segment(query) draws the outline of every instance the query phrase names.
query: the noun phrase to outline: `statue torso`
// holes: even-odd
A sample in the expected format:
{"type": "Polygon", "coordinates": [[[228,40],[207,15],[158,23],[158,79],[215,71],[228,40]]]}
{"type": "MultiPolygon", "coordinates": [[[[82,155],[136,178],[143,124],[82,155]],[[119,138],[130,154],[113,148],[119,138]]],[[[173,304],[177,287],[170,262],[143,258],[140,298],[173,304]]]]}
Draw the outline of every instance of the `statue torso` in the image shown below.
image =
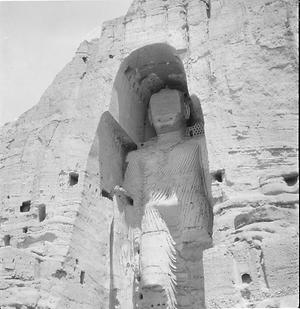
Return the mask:
{"type": "Polygon", "coordinates": [[[201,174],[201,165],[199,155],[199,144],[194,140],[189,139],[187,140],[181,140],[176,143],[167,143],[163,144],[155,143],[147,145],[143,148],[130,153],[127,158],[128,164],[124,185],[127,191],[131,193],[135,202],[135,206],[141,217],[143,216],[144,210],[147,206],[155,207],[166,222],[170,230],[173,230],[175,234],[183,232],[181,231],[190,227],[196,227],[201,228],[203,224],[202,220],[207,210],[207,199],[205,195],[204,184],[201,174]]]}

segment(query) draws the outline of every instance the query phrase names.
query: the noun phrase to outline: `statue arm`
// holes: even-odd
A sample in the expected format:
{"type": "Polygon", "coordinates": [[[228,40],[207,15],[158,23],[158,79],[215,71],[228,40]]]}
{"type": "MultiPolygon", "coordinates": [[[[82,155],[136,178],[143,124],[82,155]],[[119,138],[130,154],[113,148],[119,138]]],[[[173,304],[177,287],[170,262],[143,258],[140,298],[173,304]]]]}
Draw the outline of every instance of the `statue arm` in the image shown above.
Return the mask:
{"type": "Polygon", "coordinates": [[[209,172],[209,167],[208,154],[206,144],[206,140],[205,135],[202,135],[198,137],[199,152],[199,159],[200,167],[202,182],[204,187],[204,191],[207,198],[208,206],[208,212],[209,210],[208,217],[209,215],[208,221],[209,219],[208,226],[208,232],[211,236],[212,234],[213,222],[213,201],[211,187],[211,176],[209,172]]]}
{"type": "Polygon", "coordinates": [[[131,159],[135,159],[135,154],[131,155],[129,154],[129,160],[125,172],[124,179],[122,186],[116,185],[113,190],[114,218],[112,244],[112,252],[111,256],[112,262],[112,277],[113,283],[112,285],[114,298],[121,304],[122,304],[121,309],[130,308],[132,307],[132,301],[133,297],[132,293],[133,289],[134,279],[137,270],[136,259],[136,242],[138,231],[139,222],[136,201],[136,189],[134,186],[134,179],[139,170],[136,170],[136,160],[133,160],[134,164],[133,164],[131,159]]]}
{"type": "Polygon", "coordinates": [[[111,241],[111,259],[112,297],[114,298],[113,302],[121,304],[120,309],[132,308],[134,278],[136,269],[135,262],[134,233],[134,212],[132,212],[131,198],[127,191],[122,186],[116,186],[113,191],[114,214],[111,241]]]}
{"type": "Polygon", "coordinates": [[[125,158],[126,169],[124,175],[123,185],[122,186],[129,196],[134,199],[135,205],[139,204],[138,203],[138,198],[141,193],[142,177],[143,179],[140,163],[140,158],[141,154],[140,151],[136,150],[128,153],[126,159],[125,158]]]}

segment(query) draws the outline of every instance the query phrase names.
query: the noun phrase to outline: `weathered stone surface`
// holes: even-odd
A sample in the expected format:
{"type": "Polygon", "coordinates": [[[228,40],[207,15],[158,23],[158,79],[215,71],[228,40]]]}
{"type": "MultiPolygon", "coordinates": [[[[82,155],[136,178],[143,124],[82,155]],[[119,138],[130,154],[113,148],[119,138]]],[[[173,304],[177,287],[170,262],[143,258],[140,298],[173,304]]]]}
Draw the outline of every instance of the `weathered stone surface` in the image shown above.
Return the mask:
{"type": "MultiPolygon", "coordinates": [[[[113,83],[122,62],[134,49],[153,43],[168,43],[175,48],[184,65],[189,93],[199,97],[204,115],[209,164],[212,177],[212,190],[215,201],[213,247],[205,251],[203,259],[206,308],[238,307],[297,306],[298,280],[298,195],[297,136],[298,30],[297,1],[263,0],[231,1],[135,0],[126,16],[104,23],[101,37],[81,44],[71,62],[58,74],[37,105],[23,115],[15,122],[7,124],[0,129],[0,192],[1,202],[0,215],[1,247],[0,308],[109,308],[110,290],[110,231],[113,214],[113,202],[103,196],[99,162],[99,145],[101,141],[101,125],[98,126],[102,113],[113,107],[110,102],[118,99],[126,85],[117,82],[113,91],[113,83]],[[30,210],[21,212],[22,202],[30,201],[30,210]],[[43,208],[45,204],[46,217],[43,221],[43,208]]],[[[145,96],[148,84],[143,88],[145,96]]],[[[114,117],[118,111],[111,110],[114,117]]]]}

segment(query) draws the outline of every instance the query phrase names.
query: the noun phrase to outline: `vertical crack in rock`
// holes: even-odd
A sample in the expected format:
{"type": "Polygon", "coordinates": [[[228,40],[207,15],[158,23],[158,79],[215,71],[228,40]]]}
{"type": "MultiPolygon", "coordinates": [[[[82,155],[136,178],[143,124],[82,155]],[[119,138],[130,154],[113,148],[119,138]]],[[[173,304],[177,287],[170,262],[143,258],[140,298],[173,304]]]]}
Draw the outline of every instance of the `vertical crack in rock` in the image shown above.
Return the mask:
{"type": "Polygon", "coordinates": [[[189,25],[188,17],[189,3],[185,1],[184,1],[182,5],[183,10],[182,12],[184,23],[182,26],[182,29],[184,33],[184,38],[187,43],[187,50],[189,50],[190,42],[189,25]]]}
{"type": "Polygon", "coordinates": [[[263,249],[261,247],[260,250],[260,260],[261,268],[263,273],[265,284],[266,282],[266,287],[269,289],[270,288],[269,283],[267,278],[267,274],[265,264],[263,249]]]}
{"type": "MultiPolygon", "coordinates": [[[[291,25],[291,21],[292,17],[291,14],[291,10],[292,10],[290,2],[287,0],[283,0],[284,4],[285,2],[286,10],[286,14],[287,18],[285,24],[287,30],[286,33],[286,37],[287,43],[290,47],[290,50],[293,51],[293,56],[295,65],[295,69],[297,69],[298,71],[299,65],[299,47],[294,43],[298,41],[297,40],[296,35],[297,35],[291,25]]],[[[298,23],[298,29],[299,27],[299,21],[298,23]]],[[[296,19],[295,16],[294,19],[296,19]]]]}
{"type": "Polygon", "coordinates": [[[211,0],[199,0],[204,3],[205,3],[207,16],[208,20],[211,16],[211,0]]]}

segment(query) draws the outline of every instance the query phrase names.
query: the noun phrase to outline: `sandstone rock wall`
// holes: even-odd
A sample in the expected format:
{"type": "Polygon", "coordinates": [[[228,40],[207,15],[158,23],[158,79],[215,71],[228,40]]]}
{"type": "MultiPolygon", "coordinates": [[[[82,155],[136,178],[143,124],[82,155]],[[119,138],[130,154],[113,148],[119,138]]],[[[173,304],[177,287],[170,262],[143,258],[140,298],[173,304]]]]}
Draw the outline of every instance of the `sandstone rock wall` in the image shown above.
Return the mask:
{"type": "Polygon", "coordinates": [[[298,111],[297,102],[298,54],[297,1],[271,0],[214,0],[210,1],[192,0],[135,0],[126,16],[104,23],[101,37],[81,44],[71,62],[58,74],[37,105],[20,117],[17,121],[0,128],[0,194],[1,198],[0,219],[1,244],[0,305],[4,308],[74,308],[109,308],[109,238],[113,203],[101,195],[98,158],[99,152],[98,137],[102,135],[97,130],[101,114],[109,108],[114,79],[123,60],[135,49],[148,44],[160,42],[172,45],[184,63],[189,91],[200,98],[204,114],[213,192],[215,198],[214,247],[206,252],[204,260],[207,308],[233,306],[263,306],[267,304],[284,305],[292,301],[298,289],[297,220],[298,203],[297,130],[298,111]]]}

